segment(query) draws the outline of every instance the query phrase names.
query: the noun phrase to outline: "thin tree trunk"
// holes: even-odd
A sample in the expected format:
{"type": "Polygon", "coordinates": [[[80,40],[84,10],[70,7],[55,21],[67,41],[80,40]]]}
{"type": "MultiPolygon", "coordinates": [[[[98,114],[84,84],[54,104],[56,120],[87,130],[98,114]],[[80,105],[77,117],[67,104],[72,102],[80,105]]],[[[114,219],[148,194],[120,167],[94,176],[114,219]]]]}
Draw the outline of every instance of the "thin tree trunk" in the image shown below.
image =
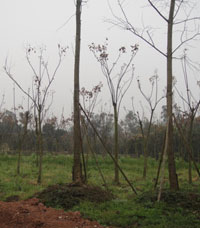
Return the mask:
{"type": "Polygon", "coordinates": [[[163,162],[164,154],[166,147],[166,131],[165,134],[164,139],[163,146],[159,162],[157,173],[156,179],[155,180],[154,189],[156,189],[158,182],[159,179],[161,166],[163,162]]]}
{"type": "Polygon", "coordinates": [[[36,128],[35,126],[36,139],[36,143],[37,141],[36,146],[36,167],[40,166],[39,165],[39,138],[38,137],[39,133],[37,132],[39,132],[38,128],[39,130],[38,125],[38,119],[35,115],[35,124],[36,128]]]}
{"type": "Polygon", "coordinates": [[[169,14],[168,25],[168,29],[167,50],[167,114],[168,122],[169,124],[167,133],[166,140],[168,140],[167,146],[168,160],[169,179],[170,187],[171,190],[177,190],[179,189],[178,182],[178,178],[177,178],[175,162],[173,147],[173,132],[172,111],[173,95],[172,88],[173,83],[172,60],[172,54],[173,56],[172,49],[172,45],[173,29],[173,25],[175,5],[175,0],[171,0],[170,10],[169,14]]]}
{"type": "Polygon", "coordinates": [[[146,138],[144,135],[144,165],[143,174],[143,178],[146,179],[147,171],[147,162],[149,154],[148,151],[148,145],[150,133],[152,122],[154,111],[155,110],[151,110],[151,114],[149,123],[146,138]]]}
{"type": "Polygon", "coordinates": [[[167,126],[166,132],[165,143],[163,153],[162,163],[161,174],[160,183],[158,195],[157,200],[159,202],[161,198],[162,191],[164,182],[165,169],[165,165],[167,157],[168,140],[169,133],[168,135],[169,127],[169,123],[168,121],[167,126]]]}
{"type": "Polygon", "coordinates": [[[43,161],[43,139],[42,132],[42,128],[41,124],[42,126],[41,114],[41,110],[39,107],[38,114],[38,139],[39,155],[39,170],[37,183],[40,184],[41,184],[42,180],[42,167],[43,163],[42,165],[43,161]]]}
{"type": "Polygon", "coordinates": [[[117,108],[116,104],[113,105],[114,111],[114,129],[115,127],[114,134],[114,154],[116,163],[115,164],[115,175],[114,180],[115,184],[119,184],[119,177],[118,162],[119,145],[118,140],[118,117],[117,108]]]}
{"type": "Polygon", "coordinates": [[[81,145],[81,137],[80,120],[79,99],[79,79],[80,59],[80,53],[81,33],[81,12],[82,0],[77,0],[76,3],[76,35],[75,54],[74,75],[74,153],[73,168],[72,179],[74,182],[81,183],[83,182],[82,170],[81,155],[82,146],[81,145]]]}
{"type": "MultiPolygon", "coordinates": [[[[191,113],[190,121],[190,125],[188,135],[188,140],[189,146],[191,149],[191,154],[192,152],[192,137],[193,129],[194,115],[195,114],[191,113]]],[[[188,167],[188,180],[189,184],[192,184],[192,166],[191,157],[189,153],[188,154],[188,164],[189,162],[188,167]]]]}

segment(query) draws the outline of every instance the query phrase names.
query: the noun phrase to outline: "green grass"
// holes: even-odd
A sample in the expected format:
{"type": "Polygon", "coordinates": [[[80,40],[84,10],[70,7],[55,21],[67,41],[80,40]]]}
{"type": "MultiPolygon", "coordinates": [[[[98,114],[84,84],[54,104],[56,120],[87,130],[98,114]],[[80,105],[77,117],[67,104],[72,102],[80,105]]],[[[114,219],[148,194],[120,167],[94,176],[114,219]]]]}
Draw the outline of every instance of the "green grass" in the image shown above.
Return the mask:
{"type": "Polygon", "coordinates": [[[79,210],[83,214],[85,218],[92,218],[100,223],[104,225],[108,225],[124,227],[124,228],[129,227],[135,227],[139,226],[144,227],[167,227],[171,228],[175,227],[180,228],[199,227],[200,223],[199,224],[199,219],[194,216],[190,213],[186,214],[181,208],[168,208],[166,204],[161,203],[157,203],[153,205],[149,204],[150,205],[143,205],[136,203],[134,200],[128,201],[115,200],[110,202],[99,204],[94,205],[88,202],[83,202],[80,206],[74,207],[75,211],[79,210]]]}
{"type": "Polygon", "coordinates": [[[72,157],[63,155],[57,156],[52,156],[50,155],[44,156],[43,163],[43,169],[42,184],[37,186],[37,179],[38,169],[36,166],[36,156],[23,156],[22,159],[21,169],[21,173],[18,177],[16,173],[17,165],[17,156],[7,156],[9,155],[3,156],[1,154],[0,159],[0,200],[4,200],[8,197],[14,195],[18,195],[21,199],[25,199],[32,196],[36,192],[40,191],[50,185],[58,183],[70,182],[71,178],[72,162],[72,157]]]}
{"type": "MultiPolygon", "coordinates": [[[[106,180],[108,186],[115,196],[115,199],[107,202],[97,204],[86,201],[81,202],[79,205],[71,209],[80,211],[84,217],[99,221],[102,225],[109,225],[126,228],[136,227],[175,228],[183,227],[188,228],[200,227],[200,215],[195,210],[187,209],[177,206],[170,205],[164,202],[154,203],[147,196],[143,202],[136,200],[138,199],[124,180],[122,176],[120,176],[121,185],[116,187],[113,183],[113,163],[109,157],[104,157],[98,156],[98,161],[106,180]]],[[[22,156],[21,172],[20,177],[16,175],[17,156],[0,155],[0,200],[5,200],[8,196],[18,195],[21,199],[25,199],[34,195],[35,193],[44,189],[48,186],[60,183],[67,183],[71,182],[72,161],[72,156],[66,155],[45,155],[43,161],[43,169],[42,184],[37,186],[37,175],[38,169],[36,166],[36,156],[22,156]]],[[[145,192],[150,192],[152,191],[157,170],[158,162],[153,159],[149,158],[148,163],[148,173],[146,180],[142,179],[143,163],[143,158],[137,159],[129,157],[120,157],[119,163],[122,168],[131,182],[137,190],[139,197],[145,192]]],[[[177,160],[177,172],[179,179],[180,188],[187,192],[190,191],[200,192],[200,182],[197,178],[196,170],[193,170],[193,177],[195,181],[193,185],[188,185],[187,180],[188,171],[187,170],[187,163],[181,160],[177,160]]],[[[94,160],[90,158],[88,161],[88,183],[100,186],[103,184],[94,160]]],[[[167,180],[168,175],[166,169],[166,176],[165,189],[169,184],[167,180]]]]}

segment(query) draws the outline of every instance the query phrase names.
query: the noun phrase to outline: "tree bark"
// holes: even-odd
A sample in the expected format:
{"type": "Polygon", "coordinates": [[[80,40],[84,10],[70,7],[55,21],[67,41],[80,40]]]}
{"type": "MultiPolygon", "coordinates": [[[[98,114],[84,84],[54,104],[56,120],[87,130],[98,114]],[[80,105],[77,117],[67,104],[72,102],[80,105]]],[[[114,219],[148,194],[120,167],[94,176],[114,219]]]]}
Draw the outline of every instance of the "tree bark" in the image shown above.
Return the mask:
{"type": "Polygon", "coordinates": [[[149,140],[151,128],[153,118],[154,110],[153,108],[151,111],[151,114],[149,123],[146,137],[145,138],[145,134],[143,138],[144,142],[144,163],[143,174],[143,178],[146,179],[148,164],[147,166],[148,155],[149,157],[148,146],[149,140]]]}
{"type": "Polygon", "coordinates": [[[39,156],[39,167],[38,178],[37,183],[40,184],[41,184],[42,180],[42,171],[43,155],[43,142],[42,127],[41,112],[41,107],[39,107],[38,112],[38,140],[39,156]]]}
{"type": "Polygon", "coordinates": [[[167,134],[168,134],[166,138],[168,139],[167,147],[168,159],[169,180],[171,190],[177,190],[179,189],[177,176],[176,171],[175,161],[173,147],[173,132],[172,111],[173,95],[172,88],[173,83],[172,60],[172,54],[173,56],[172,47],[173,32],[174,16],[175,4],[175,0],[171,0],[169,16],[168,23],[168,29],[167,50],[167,115],[169,126],[168,125],[169,128],[167,134]]]}
{"type": "MultiPolygon", "coordinates": [[[[189,146],[191,149],[192,156],[193,156],[192,143],[193,126],[195,116],[194,111],[191,114],[190,119],[190,123],[188,135],[188,142],[189,146]]],[[[192,184],[192,163],[190,154],[188,154],[188,180],[189,184],[192,184]]]]}
{"type": "Polygon", "coordinates": [[[118,144],[118,120],[117,105],[115,104],[113,104],[114,112],[114,154],[116,163],[115,164],[115,175],[114,180],[115,184],[119,184],[119,177],[118,162],[119,144],[118,146],[119,142],[118,144]]]}
{"type": "Polygon", "coordinates": [[[80,53],[81,33],[81,12],[82,0],[77,0],[76,3],[76,33],[75,54],[74,75],[74,154],[73,167],[72,180],[75,182],[82,183],[83,181],[82,171],[81,154],[81,148],[82,150],[81,141],[81,136],[80,119],[79,98],[79,81],[80,61],[80,53]]]}

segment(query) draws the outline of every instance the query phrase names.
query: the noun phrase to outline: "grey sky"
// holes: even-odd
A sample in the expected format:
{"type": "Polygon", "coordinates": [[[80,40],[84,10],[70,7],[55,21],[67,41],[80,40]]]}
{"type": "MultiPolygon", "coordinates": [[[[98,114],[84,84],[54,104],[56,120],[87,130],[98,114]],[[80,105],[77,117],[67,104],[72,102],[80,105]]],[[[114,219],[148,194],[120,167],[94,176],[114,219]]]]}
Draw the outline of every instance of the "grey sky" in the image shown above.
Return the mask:
{"type": "MultiPolygon", "coordinates": [[[[57,44],[60,43],[65,46],[69,46],[69,49],[55,80],[52,89],[56,92],[54,96],[54,102],[50,112],[59,115],[63,107],[67,116],[72,112],[73,84],[73,51],[75,31],[75,16],[66,24],[65,23],[75,12],[74,0],[0,0],[0,19],[1,37],[0,48],[1,52],[0,59],[0,66],[3,66],[7,56],[11,65],[11,71],[19,83],[26,89],[31,86],[31,82],[32,74],[25,59],[25,48],[28,43],[34,46],[46,45],[49,64],[51,69],[55,66],[57,59],[57,44]]],[[[89,0],[87,4],[83,7],[82,26],[81,73],[80,77],[81,85],[89,89],[96,85],[101,81],[104,85],[101,97],[104,103],[110,101],[107,87],[99,65],[89,51],[88,46],[91,42],[97,43],[103,43],[107,36],[109,41],[112,59],[120,46],[124,45],[129,46],[136,43],[139,43],[139,51],[134,61],[135,69],[135,79],[140,75],[144,89],[148,92],[149,88],[147,79],[154,74],[154,70],[157,69],[160,80],[160,94],[166,85],[166,71],[165,58],[161,56],[137,39],[131,34],[109,24],[104,20],[113,18],[108,6],[107,0],[89,0]]],[[[165,51],[166,45],[165,39],[166,29],[165,24],[155,13],[151,8],[147,7],[147,0],[127,0],[124,7],[132,22],[140,27],[143,25],[147,25],[155,27],[154,36],[160,47],[165,51]]],[[[4,92],[6,105],[5,108],[11,108],[13,103],[12,98],[12,90],[13,84],[3,72],[3,69],[0,74],[0,97],[4,92]]],[[[130,97],[134,97],[136,109],[139,108],[139,101],[142,99],[138,92],[137,85],[135,80],[123,102],[122,107],[125,106],[131,110],[131,102],[130,97]]],[[[198,41],[191,44],[188,52],[194,61],[199,61],[200,46],[198,41]]],[[[175,62],[176,66],[174,72],[179,86],[183,88],[180,65],[176,60],[175,62]]],[[[22,93],[17,90],[16,95],[16,104],[22,104],[22,93]]],[[[116,0],[109,1],[113,8],[114,12],[119,16],[119,11],[117,7],[116,0]]],[[[199,5],[194,11],[195,15],[200,11],[199,5]]],[[[199,90],[195,89],[195,96],[199,96],[199,90]]],[[[192,85],[195,88],[195,81],[193,80],[192,85]]],[[[179,57],[181,52],[178,52],[179,57]]]]}

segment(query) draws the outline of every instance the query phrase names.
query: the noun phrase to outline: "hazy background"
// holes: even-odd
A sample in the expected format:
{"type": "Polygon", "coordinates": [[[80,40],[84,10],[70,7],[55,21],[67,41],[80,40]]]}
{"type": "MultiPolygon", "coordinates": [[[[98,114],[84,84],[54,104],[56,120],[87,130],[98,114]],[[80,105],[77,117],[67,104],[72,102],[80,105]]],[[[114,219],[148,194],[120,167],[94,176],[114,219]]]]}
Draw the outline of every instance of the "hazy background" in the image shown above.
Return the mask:
{"type": "MultiPolygon", "coordinates": [[[[58,60],[57,43],[69,47],[65,58],[62,63],[51,89],[55,91],[53,104],[49,112],[49,117],[53,113],[58,116],[61,114],[63,107],[65,116],[70,115],[73,105],[73,78],[75,26],[75,4],[73,0],[0,0],[0,26],[1,30],[0,47],[1,52],[0,57],[0,96],[5,95],[5,103],[4,108],[11,109],[13,106],[13,83],[5,74],[3,70],[3,65],[7,57],[11,66],[11,71],[16,79],[22,86],[26,90],[31,87],[33,74],[30,69],[25,58],[25,49],[27,45],[38,46],[45,45],[47,49],[47,56],[49,64],[49,69],[53,70],[58,60]]],[[[100,44],[104,43],[106,36],[109,40],[111,60],[117,54],[117,50],[123,45],[129,47],[130,45],[139,44],[139,51],[134,60],[135,70],[135,79],[124,99],[121,107],[126,106],[127,109],[131,109],[131,97],[134,97],[134,105],[136,110],[141,110],[140,103],[143,100],[138,91],[136,80],[139,75],[143,87],[146,92],[150,90],[148,78],[157,70],[159,77],[159,93],[162,94],[166,84],[166,59],[128,32],[120,29],[107,22],[108,19],[113,19],[107,0],[90,0],[83,6],[82,23],[82,29],[80,87],[84,87],[90,89],[101,81],[103,82],[104,86],[99,98],[103,101],[97,108],[98,112],[105,103],[107,103],[105,109],[110,110],[110,99],[107,85],[103,76],[99,65],[88,48],[90,43],[100,44]]],[[[166,50],[166,25],[153,9],[147,6],[147,0],[127,0],[124,5],[127,13],[134,25],[138,25],[138,28],[149,25],[155,28],[154,37],[159,46],[162,50],[166,50]]],[[[192,60],[200,63],[200,42],[196,41],[187,46],[188,53],[192,60]]],[[[175,66],[174,73],[177,80],[177,85],[184,94],[184,86],[181,66],[179,61],[174,61],[175,66]]],[[[196,81],[199,80],[199,75],[191,73],[190,77],[191,83],[191,88],[194,93],[195,97],[200,98],[199,89],[196,85],[196,81]]],[[[26,107],[27,99],[16,87],[16,105],[22,104],[26,107]]],[[[110,4],[116,15],[120,16],[120,12],[117,6],[117,0],[109,0],[110,4]]],[[[200,10],[199,5],[194,9],[194,15],[199,15],[200,10]]],[[[175,43],[178,43],[180,28],[176,28],[177,32],[175,43]]],[[[181,57],[184,47],[177,53],[177,57],[181,57]]],[[[160,107],[165,101],[162,102],[157,112],[157,117],[160,116],[160,107]]],[[[143,103],[143,107],[147,107],[146,103],[143,103]]],[[[124,110],[120,113],[124,116],[124,110]]]]}

